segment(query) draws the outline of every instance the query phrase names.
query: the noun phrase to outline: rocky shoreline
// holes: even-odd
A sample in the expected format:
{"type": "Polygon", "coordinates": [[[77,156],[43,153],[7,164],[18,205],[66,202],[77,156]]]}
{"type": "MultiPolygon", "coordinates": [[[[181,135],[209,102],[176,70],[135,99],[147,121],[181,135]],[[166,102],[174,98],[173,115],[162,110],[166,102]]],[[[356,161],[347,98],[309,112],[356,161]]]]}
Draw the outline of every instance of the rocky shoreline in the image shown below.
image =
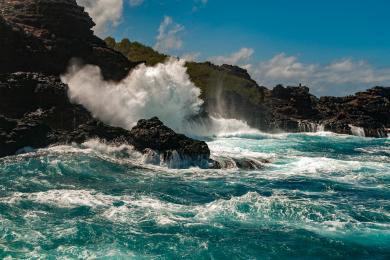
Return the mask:
{"type": "MultiPolygon", "coordinates": [[[[210,151],[205,142],[195,140],[174,132],[156,118],[141,120],[131,131],[106,125],[93,117],[89,111],[79,105],[71,103],[68,97],[68,86],[61,82],[60,75],[65,72],[70,61],[75,58],[80,62],[100,66],[105,80],[120,80],[139,63],[130,61],[120,53],[108,47],[105,42],[93,35],[92,28],[94,23],[82,7],[78,7],[75,0],[57,0],[53,1],[37,0],[0,0],[0,158],[20,152],[26,147],[40,148],[58,144],[81,143],[90,138],[97,138],[110,142],[125,142],[132,145],[138,150],[148,155],[151,163],[158,163],[160,159],[172,163],[171,167],[219,167],[210,158],[210,151]],[[177,158],[183,159],[179,163],[177,158]]],[[[257,85],[243,69],[228,65],[217,66],[208,64],[220,72],[244,79],[246,83],[245,88],[261,96],[254,106],[241,97],[231,93],[220,97],[226,101],[224,115],[245,120],[253,127],[266,131],[287,131],[292,132],[326,130],[344,134],[352,134],[358,130],[363,136],[384,137],[390,128],[390,88],[376,87],[349,97],[326,97],[318,98],[310,94],[307,87],[288,87],[278,86],[271,90],[257,85]],[[353,127],[362,128],[357,130],[353,127]]],[[[212,96],[205,96],[204,115],[211,114],[214,100],[212,96]]]]}
{"type": "Polygon", "coordinates": [[[318,98],[310,94],[308,87],[289,87],[277,86],[269,94],[273,97],[267,101],[273,113],[274,122],[276,127],[285,131],[294,132],[315,132],[319,130],[325,131],[329,131],[341,134],[357,135],[356,130],[358,128],[361,136],[382,138],[387,136],[386,130],[390,125],[390,88],[382,87],[375,87],[363,92],[359,92],[354,95],[343,97],[324,97],[318,98]]]}

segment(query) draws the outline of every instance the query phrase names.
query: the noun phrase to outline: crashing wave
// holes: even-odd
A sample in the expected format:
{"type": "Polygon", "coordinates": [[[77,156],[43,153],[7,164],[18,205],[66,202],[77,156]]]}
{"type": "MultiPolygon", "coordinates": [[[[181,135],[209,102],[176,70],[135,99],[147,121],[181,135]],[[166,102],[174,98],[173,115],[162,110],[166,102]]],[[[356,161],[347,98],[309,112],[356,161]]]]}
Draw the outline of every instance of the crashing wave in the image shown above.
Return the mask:
{"type": "Polygon", "coordinates": [[[349,126],[352,134],[355,136],[363,137],[367,136],[365,134],[365,131],[363,127],[358,127],[350,124],[349,126]]]}
{"type": "Polygon", "coordinates": [[[203,103],[200,97],[200,89],[195,86],[191,81],[186,71],[183,60],[172,59],[163,64],[161,63],[153,67],[148,67],[142,64],[133,70],[126,78],[119,82],[104,81],[100,68],[96,66],[89,65],[82,67],[74,64],[69,68],[69,72],[61,78],[64,83],[68,84],[69,88],[69,96],[71,100],[84,106],[97,118],[113,126],[118,126],[126,129],[130,129],[136,124],[138,120],[157,116],[161,120],[167,125],[175,131],[182,132],[185,123],[187,119],[198,114],[203,103]]]}

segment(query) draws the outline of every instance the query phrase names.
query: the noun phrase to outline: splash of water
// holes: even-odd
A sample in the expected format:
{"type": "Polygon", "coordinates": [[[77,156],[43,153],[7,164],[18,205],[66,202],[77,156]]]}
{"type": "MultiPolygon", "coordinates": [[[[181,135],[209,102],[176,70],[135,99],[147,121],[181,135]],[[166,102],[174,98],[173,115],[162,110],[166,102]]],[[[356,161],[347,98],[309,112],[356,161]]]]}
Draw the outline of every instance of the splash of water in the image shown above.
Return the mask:
{"type": "Polygon", "coordinates": [[[351,128],[351,131],[354,136],[365,137],[365,133],[364,128],[351,125],[348,126],[351,128]]]}
{"type": "Polygon", "coordinates": [[[311,133],[320,132],[324,132],[325,130],[325,125],[323,124],[319,124],[311,122],[304,121],[300,121],[298,125],[299,128],[301,132],[313,132],[311,133]]]}
{"type": "Polygon", "coordinates": [[[69,86],[69,96],[72,101],[84,106],[97,118],[108,124],[128,129],[132,128],[139,119],[148,118],[155,116],[159,117],[163,122],[175,130],[180,131],[184,128],[183,123],[190,117],[198,114],[203,101],[199,98],[200,94],[200,89],[195,86],[190,80],[185,68],[183,60],[170,59],[163,64],[159,64],[153,67],[148,67],[143,64],[134,69],[126,78],[119,82],[104,81],[99,67],[90,65],[80,67],[76,65],[72,65],[66,75],[62,76],[62,81],[69,86]]]}
{"type": "Polygon", "coordinates": [[[263,135],[260,131],[252,128],[244,121],[236,119],[229,119],[221,117],[211,116],[207,118],[202,118],[186,122],[184,132],[188,134],[193,137],[241,137],[245,135],[254,136],[263,135]]]}

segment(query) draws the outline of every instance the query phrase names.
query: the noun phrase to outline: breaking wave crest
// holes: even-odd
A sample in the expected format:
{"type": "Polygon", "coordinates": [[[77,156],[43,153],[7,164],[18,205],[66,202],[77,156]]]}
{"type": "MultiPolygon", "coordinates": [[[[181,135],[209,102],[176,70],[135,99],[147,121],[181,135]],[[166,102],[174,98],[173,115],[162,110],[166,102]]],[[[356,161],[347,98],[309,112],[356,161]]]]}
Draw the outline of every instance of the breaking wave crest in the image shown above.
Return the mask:
{"type": "MultiPolygon", "coordinates": [[[[47,205],[52,207],[68,209],[82,207],[89,207],[96,213],[96,217],[117,223],[125,223],[136,226],[146,218],[157,226],[202,225],[217,225],[221,227],[235,223],[256,227],[278,225],[292,228],[296,227],[323,234],[345,237],[363,229],[370,232],[381,231],[386,241],[381,241],[380,245],[390,241],[390,234],[386,229],[390,228],[390,223],[362,223],[356,219],[356,215],[364,214],[364,208],[350,208],[348,212],[339,210],[340,205],[324,200],[295,199],[282,193],[269,196],[262,196],[256,192],[249,192],[241,196],[233,197],[229,199],[219,199],[204,205],[186,205],[165,201],[157,198],[141,195],[132,195],[116,196],[108,195],[92,190],[51,190],[46,192],[26,193],[15,193],[8,197],[2,198],[0,202],[8,204],[30,203],[47,205]]],[[[390,218],[389,214],[384,210],[378,209],[376,213],[390,218]]],[[[35,218],[31,214],[25,218],[35,218]]]]}

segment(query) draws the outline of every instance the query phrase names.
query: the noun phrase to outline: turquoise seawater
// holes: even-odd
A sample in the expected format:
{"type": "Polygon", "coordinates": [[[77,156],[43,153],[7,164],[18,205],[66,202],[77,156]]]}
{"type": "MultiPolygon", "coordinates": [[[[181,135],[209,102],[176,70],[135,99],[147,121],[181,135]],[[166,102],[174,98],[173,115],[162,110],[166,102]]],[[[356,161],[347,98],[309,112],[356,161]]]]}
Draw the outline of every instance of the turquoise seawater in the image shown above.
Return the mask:
{"type": "Polygon", "coordinates": [[[191,169],[177,170],[142,164],[142,157],[127,146],[108,146],[95,140],[80,146],[61,146],[44,149],[22,155],[0,159],[0,258],[85,259],[89,258],[108,259],[353,259],[390,259],[390,139],[373,139],[322,133],[314,134],[247,135],[218,138],[208,141],[215,157],[265,159],[270,161],[261,170],[249,171],[236,169],[212,170],[191,169]]]}

